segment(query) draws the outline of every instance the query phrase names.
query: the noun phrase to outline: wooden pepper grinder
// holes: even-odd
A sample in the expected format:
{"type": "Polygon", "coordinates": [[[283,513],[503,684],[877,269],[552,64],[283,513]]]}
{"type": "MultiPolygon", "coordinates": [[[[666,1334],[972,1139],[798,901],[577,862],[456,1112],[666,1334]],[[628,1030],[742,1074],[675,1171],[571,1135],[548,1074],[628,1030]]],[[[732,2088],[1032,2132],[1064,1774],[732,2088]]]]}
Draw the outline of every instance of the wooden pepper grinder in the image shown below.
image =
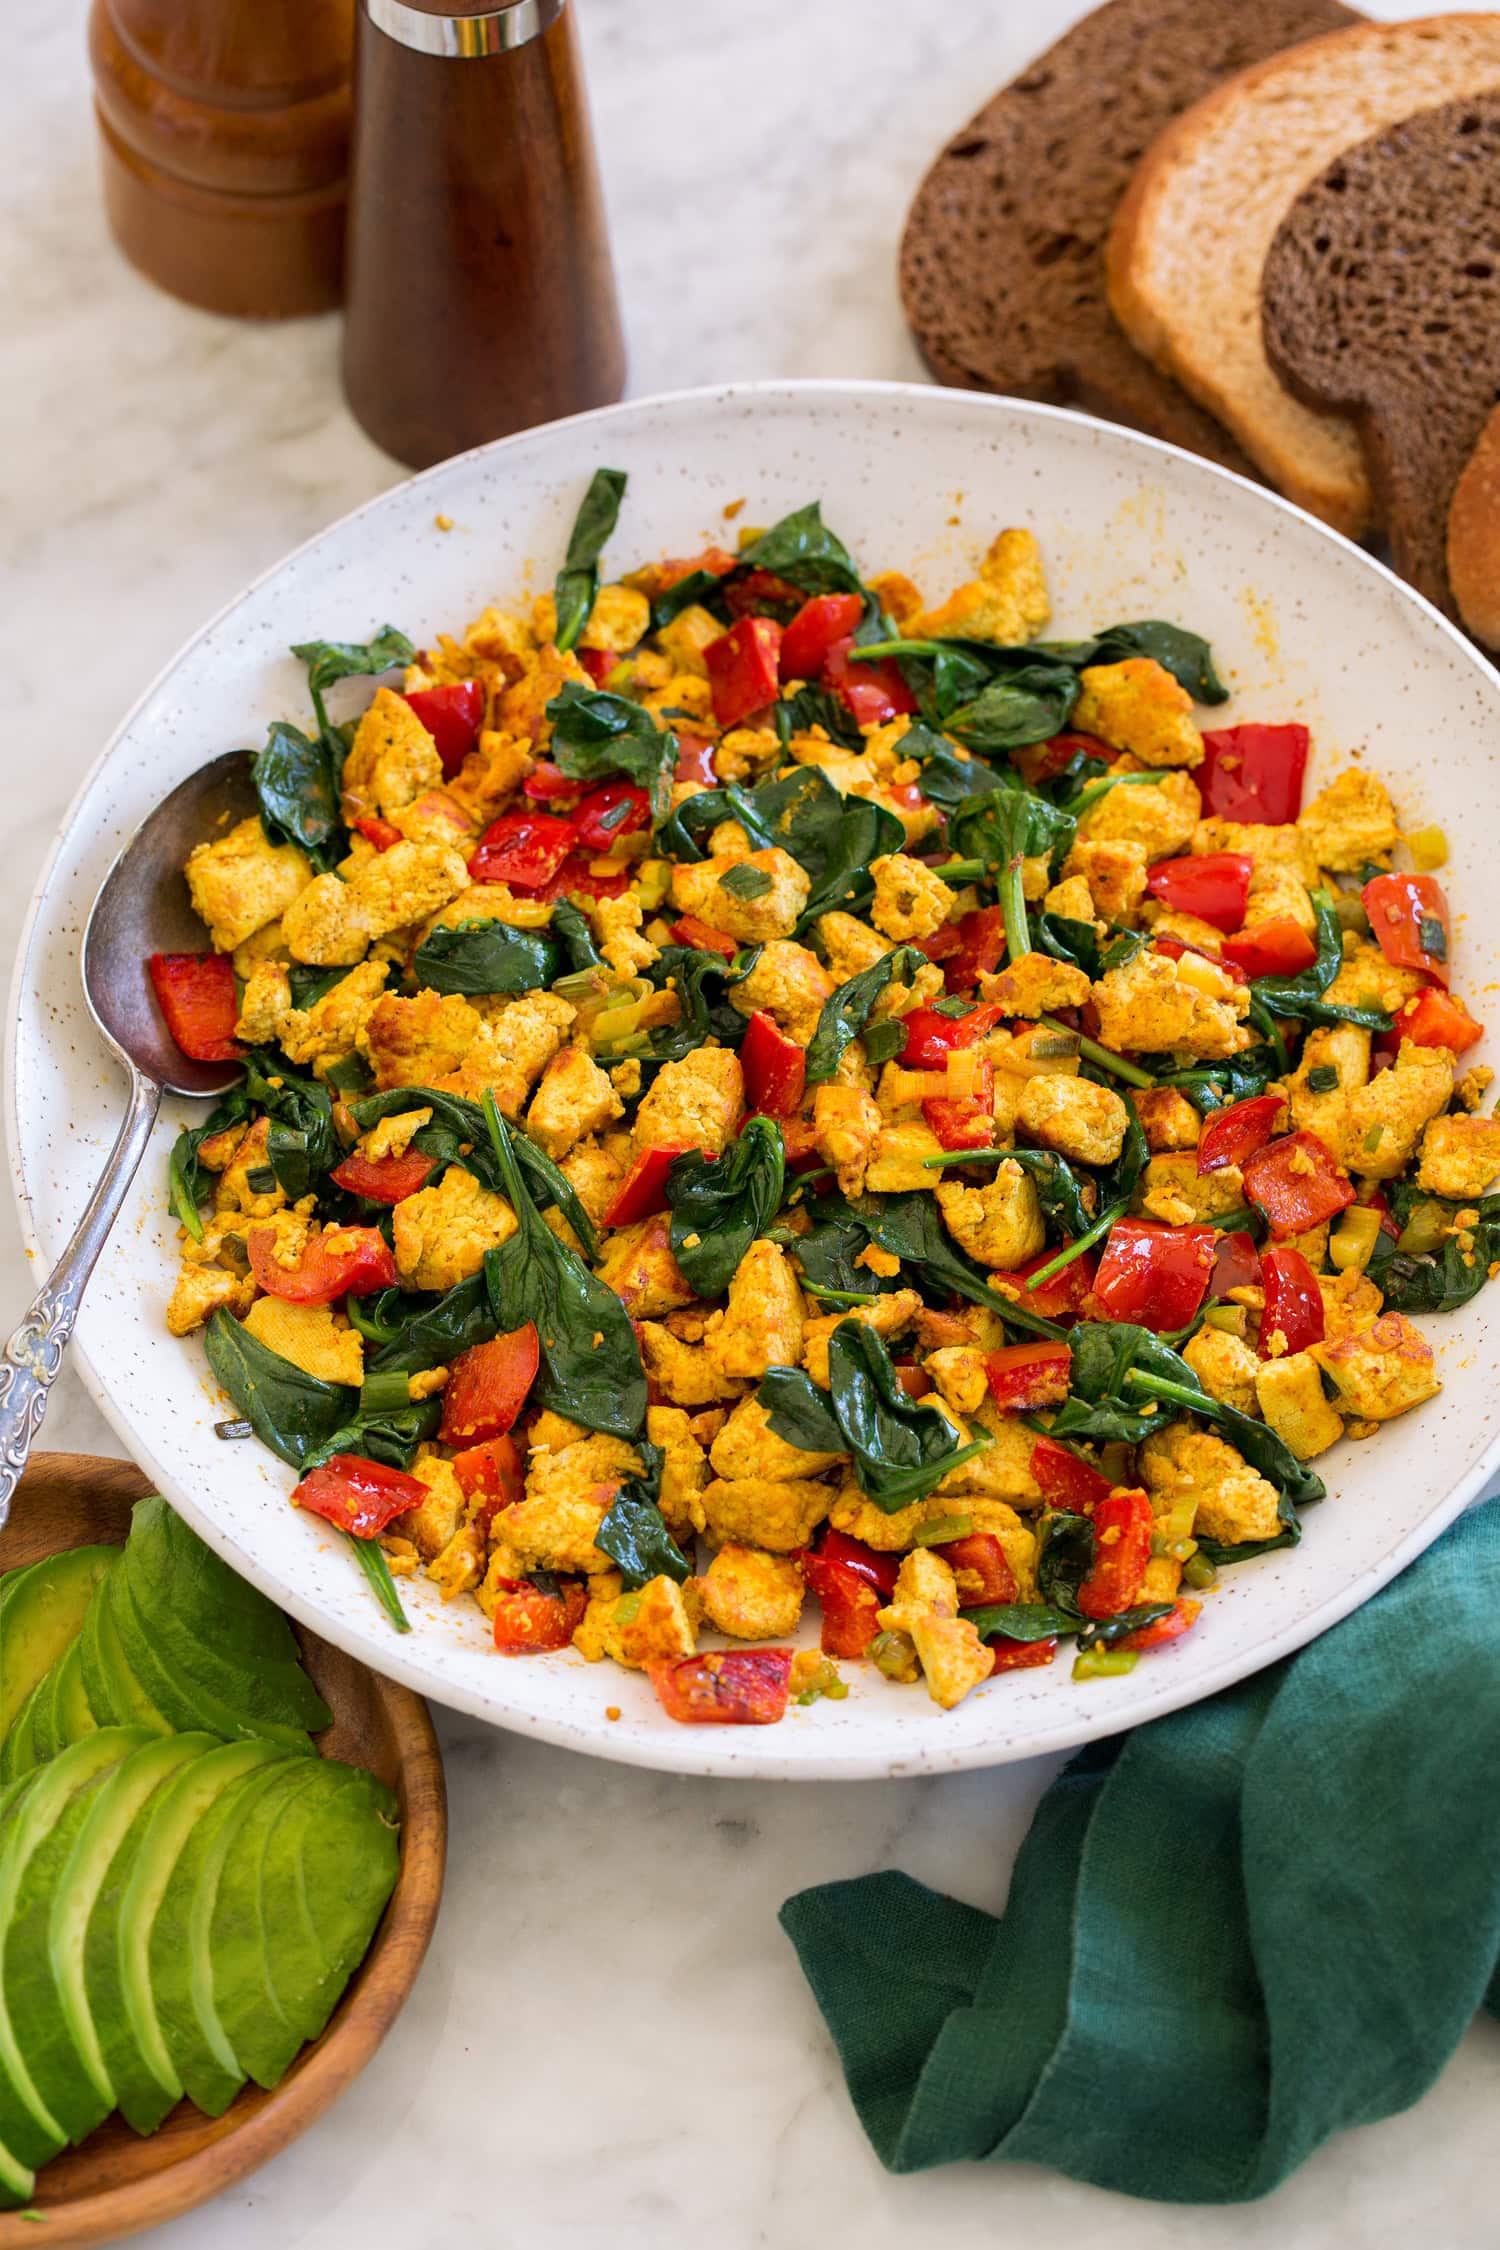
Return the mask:
{"type": "Polygon", "coordinates": [[[340,302],[354,0],[93,0],[89,31],[108,218],[125,256],[160,287],[207,310],[245,317],[282,317],[324,311],[340,302]]]}
{"type": "Polygon", "coordinates": [[[343,370],[350,407],[375,443],[417,468],[532,424],[612,401],[623,388],[625,354],[570,0],[358,0],[343,370]]]}

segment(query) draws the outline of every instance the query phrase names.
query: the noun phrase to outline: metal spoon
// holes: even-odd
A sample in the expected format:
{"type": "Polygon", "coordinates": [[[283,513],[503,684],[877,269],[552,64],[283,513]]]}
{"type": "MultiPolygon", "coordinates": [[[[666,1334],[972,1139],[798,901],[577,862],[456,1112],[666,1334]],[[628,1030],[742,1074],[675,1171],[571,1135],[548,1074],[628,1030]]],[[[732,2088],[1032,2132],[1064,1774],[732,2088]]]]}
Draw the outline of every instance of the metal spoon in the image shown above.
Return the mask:
{"type": "Polygon", "coordinates": [[[129,1106],[105,1168],[61,1257],[0,1356],[0,1527],[5,1522],[77,1317],[83,1292],[151,1138],[163,1093],[203,1098],[220,1096],[242,1076],[240,1064],[191,1061],[176,1046],[157,1008],[145,963],[153,952],[202,951],[204,929],[191,904],[182,866],[194,844],[217,835],[256,809],[249,751],[223,755],[188,778],[157,807],[113,863],[94,901],[82,940],[81,967],[85,999],[99,1031],[129,1073],[129,1106]]]}

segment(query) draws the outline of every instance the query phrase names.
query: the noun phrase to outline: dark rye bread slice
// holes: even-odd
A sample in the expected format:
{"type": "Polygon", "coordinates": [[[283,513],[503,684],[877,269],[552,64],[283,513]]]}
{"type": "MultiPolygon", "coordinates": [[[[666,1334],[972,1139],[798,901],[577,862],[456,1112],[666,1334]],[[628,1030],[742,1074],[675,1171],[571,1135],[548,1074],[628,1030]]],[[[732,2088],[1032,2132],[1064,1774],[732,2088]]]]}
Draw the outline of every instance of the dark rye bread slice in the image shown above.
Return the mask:
{"type": "Polygon", "coordinates": [[[1249,475],[1257,473],[1218,423],[1132,348],[1108,312],[1103,255],[1113,213],[1138,158],[1170,120],[1226,77],[1292,44],[1364,20],[1332,0],[1106,0],[991,100],[938,157],[913,202],[900,251],[900,282],[906,314],[924,358],[942,381],[1083,406],[1163,437],[1249,475]]]}
{"type": "Polygon", "coordinates": [[[1279,377],[1306,403],[1349,414],[1357,426],[1398,572],[1451,615],[1456,613],[1445,557],[1449,509],[1456,487],[1500,394],[1500,92],[1493,91],[1425,110],[1346,151],[1294,200],[1273,238],[1262,275],[1262,319],[1267,356],[1279,377]]]}

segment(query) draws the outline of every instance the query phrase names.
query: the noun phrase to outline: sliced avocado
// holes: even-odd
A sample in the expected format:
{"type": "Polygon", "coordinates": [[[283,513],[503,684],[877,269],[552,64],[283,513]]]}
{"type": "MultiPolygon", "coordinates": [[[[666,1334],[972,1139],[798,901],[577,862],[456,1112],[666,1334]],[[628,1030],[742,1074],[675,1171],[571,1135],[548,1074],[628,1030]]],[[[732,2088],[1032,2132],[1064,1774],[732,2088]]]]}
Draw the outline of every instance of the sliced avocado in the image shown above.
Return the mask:
{"type": "Polygon", "coordinates": [[[291,1773],[281,1773],[253,1805],[236,1836],[222,1873],[209,1938],[214,2004],[232,2048],[256,2083],[269,2090],[278,2084],[303,2043],[301,2032],[283,2013],[271,1974],[270,1941],[263,1913],[262,1867],[270,1836],[295,1796],[315,1781],[322,1762],[300,1761],[291,1773]]]}
{"type": "MultiPolygon", "coordinates": [[[[74,1793],[105,1768],[118,1762],[124,1746],[117,1730],[101,1730],[10,1787],[0,1806],[0,1956],[9,1951],[6,1945],[30,1860],[62,1814],[74,1793]]],[[[56,2152],[68,2138],[68,2127],[43,2099],[28,2070],[17,2036],[23,2027],[12,2023],[6,2000],[6,1979],[0,1976],[0,2141],[24,2164],[37,2165],[56,2152]]]]}
{"type": "Polygon", "coordinates": [[[316,1783],[293,1798],[271,1834],[262,1866],[262,1912],[269,1943],[272,1978],[283,2015],[308,2040],[319,2035],[371,1936],[396,1880],[399,1863],[399,1835],[395,1801],[388,1789],[363,1769],[323,1762],[316,1783]]]}
{"type": "Polygon", "coordinates": [[[3,1611],[3,1626],[0,1630],[0,1737],[5,1736],[27,1696],[81,1629],[94,1589],[119,1559],[120,1549],[99,1545],[62,1550],[15,1574],[3,1611]]]}
{"type": "Polygon", "coordinates": [[[139,1724],[163,1736],[173,1731],[164,1715],[155,1706],[130,1669],[113,1619],[111,1593],[116,1578],[106,1580],[88,1613],[79,1640],[81,1677],[89,1703],[101,1725],[139,1724]]]}
{"type": "Polygon", "coordinates": [[[261,1741],[261,1765],[227,1787],[198,1822],[180,1854],[157,1911],[150,1938],[150,1978],[158,2021],[175,2069],[190,2099],[208,2116],[221,2115],[247,2077],[214,2006],[209,1936],[224,1863],[237,1833],[258,1795],[294,1763],[292,1754],[261,1741]]]}
{"type": "MultiPolygon", "coordinates": [[[[50,1680],[50,1673],[35,1685],[20,1708],[0,1747],[0,1784],[7,1783],[35,1769],[42,1761],[36,1746],[36,1721],[50,1680]]],[[[0,1622],[1,1635],[4,1622],[0,1622]]]]}
{"type": "Polygon", "coordinates": [[[90,1796],[82,1826],[54,1889],[45,1953],[52,1984],[51,2000],[38,1993],[37,2006],[56,2005],[64,2016],[85,2069],[108,2110],[117,2106],[115,2087],[107,2069],[100,2037],[88,2005],[85,1986],[85,1941],[91,1916],[124,1841],[144,1804],[171,1776],[214,1745],[207,1735],[154,1736],[142,1730],[143,1744],[105,1776],[101,1787],[90,1796]]]}
{"type": "MultiPolygon", "coordinates": [[[[109,2114],[113,2098],[98,2088],[74,2042],[68,2021],[56,2001],[48,1965],[47,1934],[57,1883],[95,1796],[122,1762],[149,1739],[141,1730],[113,1729],[62,1749],[46,1770],[47,1778],[66,1777],[75,1767],[83,1776],[38,1837],[17,1883],[0,1953],[0,1997],[28,2076],[45,2109],[63,2127],[70,2141],[78,2142],[109,2114]]],[[[46,1815],[44,1805],[33,1795],[38,1821],[46,1815]]]]}
{"type": "Polygon", "coordinates": [[[221,1560],[165,1503],[152,1498],[136,1507],[124,1567],[138,1612],[165,1664],[231,1707],[244,1710],[259,1732],[318,1731],[330,1724],[330,1713],[303,1669],[295,1640],[282,1613],[221,1560]]]}
{"type": "Polygon", "coordinates": [[[65,1746],[97,1727],[82,1684],[79,1638],[69,1644],[35,1691],[35,1715],[32,1722],[31,1745],[35,1762],[43,1763],[55,1756],[65,1746]]]}
{"type": "Polygon", "coordinates": [[[182,2096],[175,2078],[159,2080],[135,2038],[126,2006],[120,1941],[122,1909],[137,1868],[156,1807],[175,1784],[223,1746],[206,1732],[170,1737],[152,1745],[165,1754],[170,1743],[178,1752],[156,1791],[143,1800],[120,1838],[99,1884],[82,1937],[82,2009],[95,2029],[101,2065],[115,2094],[116,2106],[138,2132],[150,2132],[182,2096]]]}
{"type": "Polygon", "coordinates": [[[32,2168],[23,2164],[0,2143],[0,2210],[17,2209],[30,2204],[35,2189],[36,2173],[32,2168]]]}
{"type": "Polygon", "coordinates": [[[118,1895],[112,1928],[100,1927],[100,1903],[90,1924],[85,1953],[87,1997],[122,2111],[138,2131],[150,2131],[182,2095],[183,2087],[158,2020],[150,1976],[150,1937],[156,1915],[180,1855],[198,1823],[225,1789],[264,1760],[266,1745],[256,1742],[219,1743],[166,1782],[137,1818],[135,1850],[129,1851],[130,1865],[118,1895]],[[124,2018],[137,2064],[133,2083],[123,2086],[116,2065],[119,2050],[108,2027],[124,2018]],[[97,1957],[96,1946],[113,1956],[109,1968],[97,1957]]]}
{"type": "Polygon", "coordinates": [[[156,1706],[178,1726],[208,1729],[226,1741],[263,1739],[291,1752],[313,1755],[310,1738],[301,1727],[272,1724],[254,1717],[241,1696],[225,1701],[198,1677],[181,1670],[167,1652],[161,1627],[166,1611],[153,1610],[150,1625],[139,1609],[130,1573],[123,1570],[111,1585],[110,1614],[130,1669],[156,1706]]]}

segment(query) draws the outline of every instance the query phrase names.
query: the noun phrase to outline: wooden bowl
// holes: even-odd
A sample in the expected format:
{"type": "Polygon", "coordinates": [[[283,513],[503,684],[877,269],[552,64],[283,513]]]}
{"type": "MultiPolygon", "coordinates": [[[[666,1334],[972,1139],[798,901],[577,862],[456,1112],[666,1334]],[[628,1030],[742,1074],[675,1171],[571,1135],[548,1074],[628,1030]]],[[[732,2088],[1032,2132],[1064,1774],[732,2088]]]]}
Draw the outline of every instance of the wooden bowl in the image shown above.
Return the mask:
{"type": "MultiPolygon", "coordinates": [[[[62,2250],[63,2245],[102,2244],[179,2216],[253,2172],[314,2122],[350,2084],[380,2044],[413,1985],[436,1919],[443,1881],[446,1845],[446,1798],[440,1755],[425,1702],[295,1625],[307,1669],[335,1716],[317,1743],[323,1754],[368,1768],[396,1790],[402,1813],[402,1852],[397,1885],[363,1962],[320,2039],[304,2049],[274,2092],[247,2085],[221,2118],[209,2119],[184,2099],[154,2135],[142,2139],[115,2115],[78,2146],[58,2156],[39,2173],[34,2208],[47,2214],[44,2228],[19,2213],[0,2214],[0,2250],[62,2250]]],[[[151,1488],[133,1464],[91,1456],[45,1452],[33,1455],[0,1538],[0,1571],[25,1564],[53,1551],[91,1542],[123,1543],[134,1503],[151,1488]]]]}

